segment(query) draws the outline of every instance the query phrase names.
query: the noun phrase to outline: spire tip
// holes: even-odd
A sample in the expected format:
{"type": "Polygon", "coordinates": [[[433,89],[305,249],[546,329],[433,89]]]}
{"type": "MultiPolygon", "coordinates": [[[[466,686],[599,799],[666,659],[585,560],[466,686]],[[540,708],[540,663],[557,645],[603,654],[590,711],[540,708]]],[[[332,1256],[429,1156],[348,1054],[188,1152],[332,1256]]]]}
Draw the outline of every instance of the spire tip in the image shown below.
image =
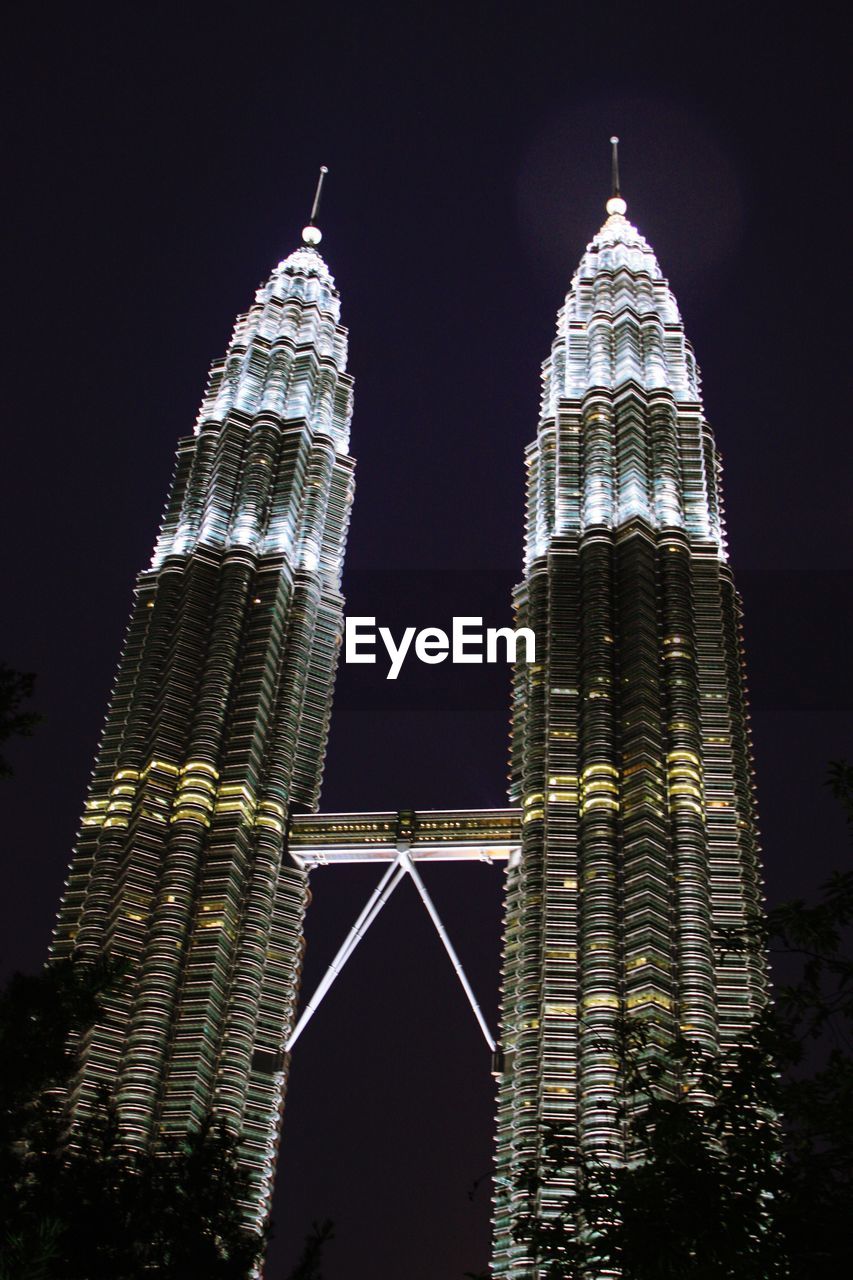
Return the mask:
{"type": "Polygon", "coordinates": [[[612,188],[611,195],[606,204],[606,210],[609,216],[615,215],[624,216],[627,208],[626,202],[621,196],[620,185],[618,151],[619,137],[615,135],[610,137],[611,151],[611,184],[612,188]]]}
{"type": "Polygon", "coordinates": [[[324,180],[329,168],[325,165],[321,165],[316,189],[308,223],[302,230],[302,239],[305,244],[313,248],[322,240],[322,233],[316,225],[316,219],[319,211],[320,201],[324,180]]]}

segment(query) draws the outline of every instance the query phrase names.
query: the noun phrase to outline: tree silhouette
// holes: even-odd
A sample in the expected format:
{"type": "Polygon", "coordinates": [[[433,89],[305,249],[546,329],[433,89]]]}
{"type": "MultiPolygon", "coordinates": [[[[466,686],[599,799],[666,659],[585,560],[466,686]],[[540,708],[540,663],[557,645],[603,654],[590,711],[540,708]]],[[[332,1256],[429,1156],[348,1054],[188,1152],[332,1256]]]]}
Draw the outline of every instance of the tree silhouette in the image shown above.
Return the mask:
{"type": "MultiPolygon", "coordinates": [[[[38,713],[22,710],[22,704],[32,697],[34,691],[35,677],[32,673],[20,673],[0,661],[0,744],[5,744],[10,738],[30,736],[42,718],[38,713]]],[[[4,756],[0,753],[0,778],[12,776],[13,769],[4,756]]]]}
{"type": "Polygon", "coordinates": [[[302,1254],[296,1266],[286,1280],[322,1280],[322,1259],[325,1245],[334,1237],[334,1224],[329,1220],[325,1220],[319,1223],[313,1223],[305,1243],[302,1254]]]}
{"type": "Polygon", "coordinates": [[[265,1238],[244,1228],[239,1207],[250,1197],[247,1176],[236,1160],[237,1137],[208,1117],[193,1131],[138,1150],[130,1147],[120,1133],[113,1102],[105,1092],[88,1121],[69,1135],[63,1104],[64,1089],[77,1065],[73,1045],[95,1018],[101,998],[125,971],[123,963],[106,960],[92,966],[66,961],[48,966],[38,977],[15,976],[0,999],[0,1061],[3,1065],[3,1096],[0,1111],[0,1217],[4,1232],[0,1254],[0,1280],[137,1280],[142,1274],[167,1280],[245,1280],[264,1247],[265,1238]]]}
{"type": "MultiPolygon", "coordinates": [[[[630,1158],[622,1165],[583,1155],[556,1129],[544,1134],[544,1176],[572,1166],[578,1171],[577,1187],[550,1217],[539,1213],[536,1200],[543,1173],[538,1166],[526,1172],[529,1209],[517,1228],[547,1280],[575,1280],[613,1269],[629,1280],[775,1280],[815,1280],[847,1269],[853,1248],[850,1208],[853,1197],[853,961],[849,948],[853,906],[853,869],[834,872],[814,903],[791,901],[718,940],[721,949],[766,947],[783,960],[790,975],[776,990],[775,1003],[734,1056],[726,1061],[680,1039],[665,1054],[650,1055],[648,1030],[640,1020],[623,1023],[622,1120],[630,1158]]],[[[828,784],[844,808],[853,833],[853,768],[840,762],[831,766],[828,784]]]]}

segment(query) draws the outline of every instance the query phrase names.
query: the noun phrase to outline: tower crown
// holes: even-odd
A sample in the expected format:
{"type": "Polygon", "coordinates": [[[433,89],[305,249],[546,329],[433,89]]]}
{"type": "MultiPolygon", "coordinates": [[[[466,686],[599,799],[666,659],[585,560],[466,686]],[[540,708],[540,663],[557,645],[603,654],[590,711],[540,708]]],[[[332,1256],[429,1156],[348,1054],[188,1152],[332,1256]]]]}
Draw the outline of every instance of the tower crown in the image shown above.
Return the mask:
{"type": "Polygon", "coordinates": [[[281,261],[274,270],[268,282],[259,289],[256,295],[256,301],[264,302],[271,298],[299,297],[314,300],[337,320],[340,312],[339,298],[334,279],[326,261],[316,248],[303,244],[281,261]]]}
{"type": "MultiPolygon", "coordinates": [[[[282,259],[256,291],[252,306],[237,318],[225,356],[212,364],[194,432],[212,442],[235,430],[245,447],[245,437],[265,432],[274,420],[282,431],[304,436],[316,447],[344,460],[347,456],[352,410],[352,380],[346,370],[348,349],[347,332],[340,322],[340,298],[327,263],[314,246],[304,244],[282,259]]],[[[284,505],[234,491],[240,477],[232,465],[218,458],[211,473],[193,470],[185,496],[166,514],[151,565],[158,570],[169,556],[186,554],[199,545],[227,550],[236,546],[287,553],[299,567],[322,565],[330,583],[340,583],[342,549],[326,557],[312,539],[296,539],[294,512],[284,505]]]]}
{"type": "Polygon", "coordinates": [[[556,337],[542,371],[542,400],[538,435],[528,454],[531,479],[528,531],[528,566],[551,545],[552,538],[597,527],[616,529],[639,516],[657,529],[678,528],[713,545],[725,559],[725,537],[718,488],[719,465],[713,438],[703,414],[699,371],[674,296],[649,243],[625,215],[614,146],[614,191],[607,203],[608,216],[584,252],[558,315],[556,337]]]}
{"type": "Polygon", "coordinates": [[[622,213],[611,213],[588,245],[576,271],[557,323],[557,339],[551,356],[554,369],[563,373],[560,381],[549,388],[552,396],[582,397],[593,385],[614,388],[631,379],[648,389],[669,388],[677,399],[698,400],[700,396],[698,372],[690,345],[686,340],[678,305],[649,242],[622,213]]]}

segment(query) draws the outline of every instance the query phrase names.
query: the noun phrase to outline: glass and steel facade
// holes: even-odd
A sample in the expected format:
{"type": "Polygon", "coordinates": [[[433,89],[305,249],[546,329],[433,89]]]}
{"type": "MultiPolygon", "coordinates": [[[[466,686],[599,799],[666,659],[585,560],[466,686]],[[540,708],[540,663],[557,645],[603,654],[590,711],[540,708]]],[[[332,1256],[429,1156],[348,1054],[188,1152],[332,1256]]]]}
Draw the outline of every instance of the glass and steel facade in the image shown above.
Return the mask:
{"type": "Polygon", "coordinates": [[[85,1117],[103,1087],[114,1095],[123,1138],[140,1145],[196,1123],[210,1110],[236,1134],[254,1185],[246,1222],[260,1224],[268,1209],[284,1089],[286,1037],[293,1021],[300,972],[308,874],[283,853],[290,813],[317,807],[342,622],[341,572],[353,489],[353,461],[348,453],[353,394],[338,293],[322,256],[306,245],[280,263],[235,327],[226,355],[212,366],[194,434],[179,443],[175,475],[151,565],[138,577],[132,613],[53,943],[53,956],[94,956],[107,949],[130,959],[129,971],[82,1047],[82,1064],[69,1101],[73,1119],[85,1117]]]}
{"type": "MultiPolygon", "coordinates": [[[[343,618],[341,572],[354,482],[349,437],[353,395],[338,293],[321,254],[309,243],[281,262],[237,324],[224,359],[213,364],[194,434],[179,443],[175,475],[151,565],[138,578],[131,618],[54,939],[53,956],[121,953],[131,966],[84,1045],[69,1104],[72,1121],[86,1117],[104,1088],[114,1096],[123,1138],[141,1146],[216,1114],[232,1129],[253,1184],[245,1221],[260,1227],[269,1207],[301,966],[308,874],[314,868],[352,861],[390,862],[389,875],[416,877],[415,861],[508,860],[502,986],[493,1274],[513,1280],[534,1280],[540,1269],[516,1234],[519,1217],[530,1213],[529,1171],[541,1170],[535,1213],[555,1214],[576,1173],[549,1174],[542,1149],[549,1126],[556,1126],[585,1154],[622,1161],[619,1050],[622,1018],[644,1018],[654,1045],[682,1034],[724,1054],[744,1036],[768,995],[762,957],[715,947],[715,936],[760,909],[761,888],[738,600],[726,552],[718,453],[704,414],[697,368],[675,301],[653,253],[616,199],[574,277],[545,363],[538,434],[528,448],[526,570],[515,597],[516,625],[536,632],[536,661],[515,667],[510,805],[506,810],[316,815],[343,618]]],[[[493,1040],[465,983],[490,1047],[493,1040]]]]}
{"type": "Polygon", "coordinates": [[[516,621],[537,633],[537,662],[515,668],[510,800],[522,810],[522,850],[509,863],[505,912],[493,1274],[527,1280],[542,1271],[515,1233],[521,1213],[554,1216],[576,1173],[548,1174],[542,1145],[551,1126],[586,1155],[618,1162],[626,1157],[618,1111],[620,1021],[643,1017],[654,1045],[678,1034],[723,1054],[743,1036],[767,999],[767,974],[760,956],[720,951],[714,937],[761,908],[761,886],[738,597],[728,562],[722,509],[720,460],[703,409],[698,372],[676,303],[651,248],[626,218],[624,202],[614,199],[606,221],[583,256],[558,319],[555,342],[543,367],[541,409],[537,435],[528,448],[525,577],[515,593],[516,621]],[[526,1175],[533,1167],[543,1177],[532,1206],[526,1175]]]}

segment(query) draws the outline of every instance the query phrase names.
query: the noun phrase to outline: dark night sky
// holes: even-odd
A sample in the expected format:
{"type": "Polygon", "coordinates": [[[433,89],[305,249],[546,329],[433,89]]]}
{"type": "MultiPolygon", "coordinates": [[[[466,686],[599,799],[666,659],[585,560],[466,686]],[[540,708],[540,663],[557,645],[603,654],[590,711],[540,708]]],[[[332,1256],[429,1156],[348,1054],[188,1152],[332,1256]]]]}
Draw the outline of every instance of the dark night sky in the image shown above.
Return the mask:
{"type": "MultiPolygon", "coordinates": [[[[43,960],[138,569],[148,560],[179,437],[192,427],[206,372],[259,280],[297,243],[320,162],[329,165],[323,247],[342,292],[356,386],[357,493],[345,578],[350,613],[378,612],[381,621],[445,625],[455,612],[505,619],[522,552],[522,450],[536,428],[539,372],[574,265],[604,218],[610,133],[620,133],[628,214],[652,242],[677,295],[704,374],[706,407],[724,454],[731,551],[744,594],[769,898],[810,891],[844,854],[843,824],[821,784],[828,759],[852,754],[850,662],[851,557],[849,339],[848,52],[832,6],[805,6],[786,27],[778,5],[344,4],[250,6],[77,6],[18,9],[4,77],[8,131],[5,256],[2,656],[37,675],[44,726],[14,753],[18,776],[3,787],[2,967],[32,968],[43,960]]],[[[467,1191],[490,1168],[492,1084],[480,1035],[411,886],[403,886],[306,1033],[294,1057],[269,1280],[283,1280],[313,1216],[335,1218],[338,1239],[328,1252],[327,1280],[453,1280],[486,1264],[489,1185],[467,1191]]],[[[325,809],[500,805],[505,798],[507,671],[408,667],[394,687],[353,666],[341,674],[322,801],[325,809]]],[[[475,865],[431,870],[427,879],[493,1025],[497,1004],[500,872],[475,865]]],[[[377,874],[355,869],[315,874],[305,983],[311,990],[377,874]]]]}

